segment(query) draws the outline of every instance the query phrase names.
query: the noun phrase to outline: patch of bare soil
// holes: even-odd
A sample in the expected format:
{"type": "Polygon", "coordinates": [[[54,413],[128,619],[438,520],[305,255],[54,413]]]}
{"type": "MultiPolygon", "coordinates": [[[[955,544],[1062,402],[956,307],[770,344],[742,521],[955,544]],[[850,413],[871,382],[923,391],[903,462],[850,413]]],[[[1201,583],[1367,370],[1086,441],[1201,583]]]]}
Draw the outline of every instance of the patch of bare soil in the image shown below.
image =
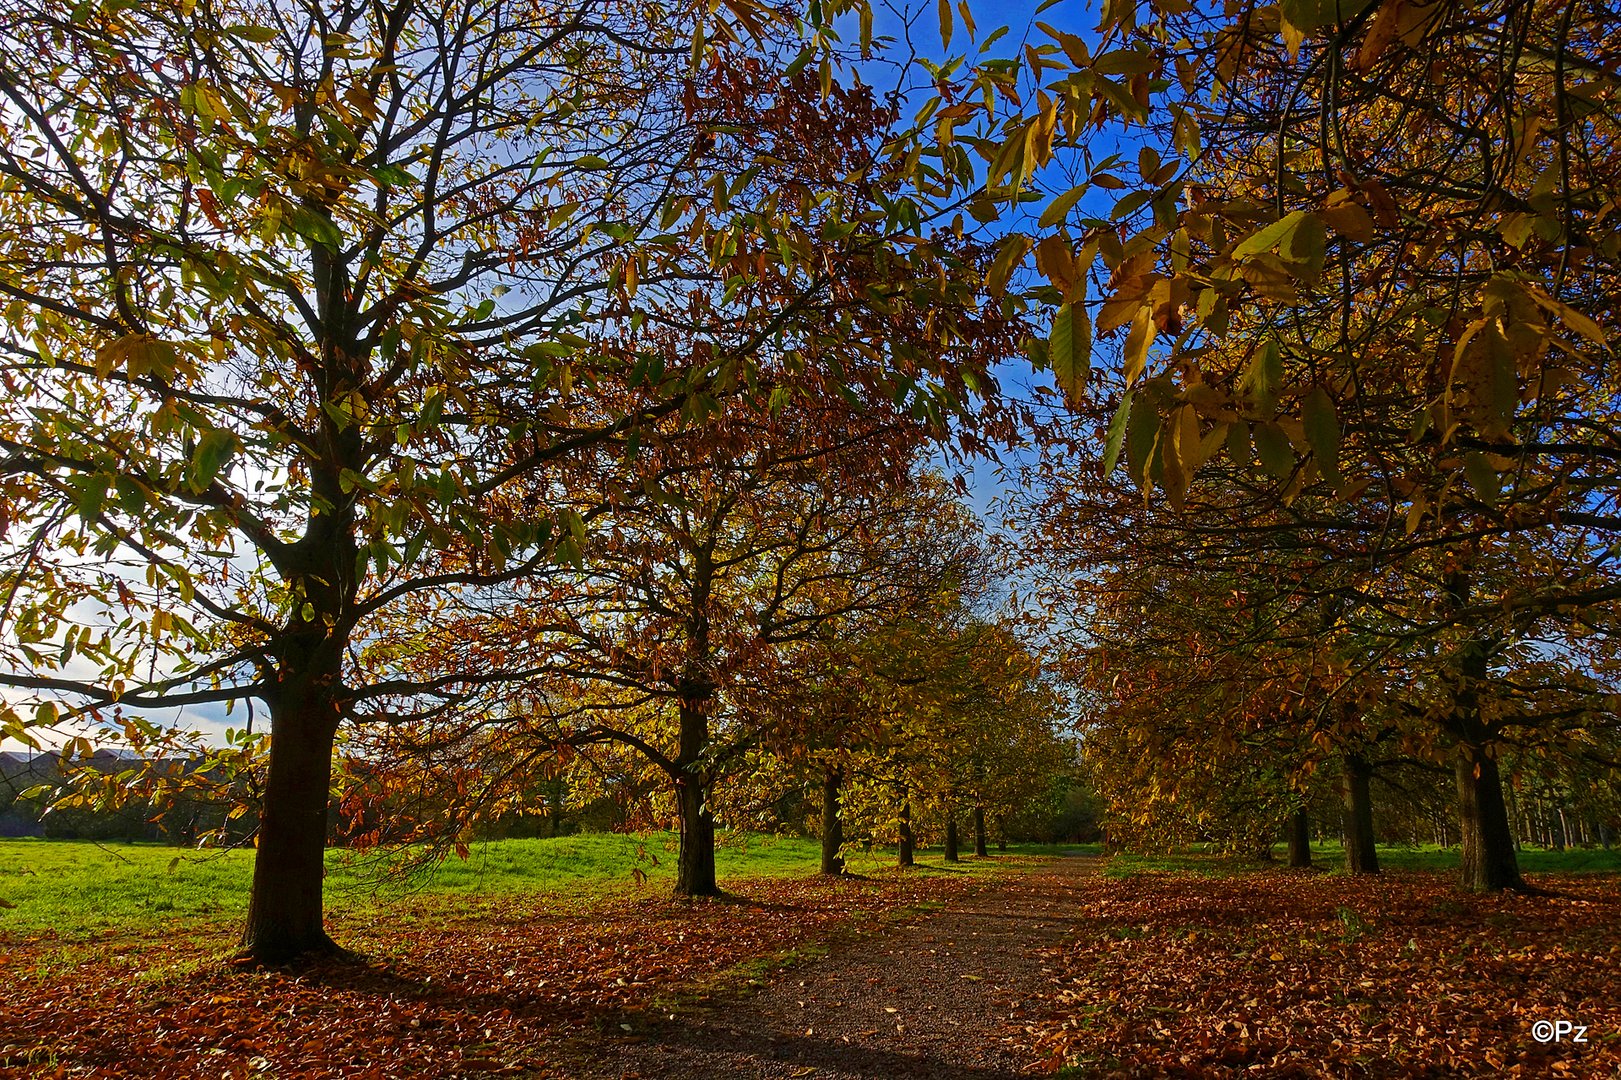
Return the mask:
{"type": "Polygon", "coordinates": [[[828,956],[791,968],[749,998],[734,998],[682,1014],[632,1038],[610,1038],[597,1045],[584,1075],[631,1078],[817,1078],[823,1080],[866,1078],[958,1078],[996,1080],[1021,1076],[1034,1059],[1020,1020],[1040,989],[1052,980],[1052,950],[1075,931],[1077,882],[1096,871],[1095,860],[1072,856],[1020,873],[876,937],[836,947],[828,956]]]}

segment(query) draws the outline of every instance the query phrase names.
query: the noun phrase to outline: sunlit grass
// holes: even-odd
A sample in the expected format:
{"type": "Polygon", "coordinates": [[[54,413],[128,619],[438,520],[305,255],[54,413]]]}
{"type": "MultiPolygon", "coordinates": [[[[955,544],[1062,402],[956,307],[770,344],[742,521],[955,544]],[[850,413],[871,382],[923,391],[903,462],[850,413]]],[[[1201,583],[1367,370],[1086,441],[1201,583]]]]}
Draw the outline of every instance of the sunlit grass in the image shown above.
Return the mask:
{"type": "MultiPolygon", "coordinates": [[[[1111,856],[1105,872],[1113,877],[1125,877],[1140,873],[1162,871],[1189,871],[1214,876],[1239,873],[1263,864],[1253,858],[1246,859],[1211,849],[1210,845],[1194,845],[1168,853],[1122,853],[1111,856]]],[[[1527,847],[1518,852],[1519,869],[1526,873],[1621,873],[1621,849],[1570,848],[1562,852],[1527,847]]],[[[1439,848],[1433,845],[1379,845],[1376,850],[1381,869],[1396,871],[1456,871],[1461,854],[1457,847],[1439,848]]],[[[1332,871],[1343,869],[1346,860],[1342,844],[1337,842],[1312,845],[1313,866],[1332,871]]],[[[1272,852],[1280,864],[1287,856],[1281,844],[1272,852]]]]}
{"type": "MultiPolygon", "coordinates": [[[[0,935],[52,933],[63,939],[80,939],[109,931],[171,928],[191,932],[209,923],[235,923],[245,915],[253,864],[252,850],[198,851],[155,845],[24,839],[0,841],[0,935]]],[[[431,865],[335,850],[328,852],[327,906],[335,916],[360,916],[409,896],[461,898],[471,905],[529,893],[585,898],[630,891],[663,894],[674,886],[677,841],[671,833],[584,834],[552,839],[503,840],[472,845],[469,859],[452,856],[431,865]]],[[[722,886],[748,878],[810,876],[819,866],[819,844],[814,838],[743,834],[727,836],[717,848],[717,875],[722,886]]],[[[882,874],[894,865],[893,850],[847,848],[848,870],[860,874],[882,874]]],[[[919,873],[983,872],[997,861],[968,857],[958,866],[946,867],[937,848],[918,852],[919,873]]],[[[1011,845],[1008,855],[1051,854],[1063,849],[1033,845],[1011,845]]]]}

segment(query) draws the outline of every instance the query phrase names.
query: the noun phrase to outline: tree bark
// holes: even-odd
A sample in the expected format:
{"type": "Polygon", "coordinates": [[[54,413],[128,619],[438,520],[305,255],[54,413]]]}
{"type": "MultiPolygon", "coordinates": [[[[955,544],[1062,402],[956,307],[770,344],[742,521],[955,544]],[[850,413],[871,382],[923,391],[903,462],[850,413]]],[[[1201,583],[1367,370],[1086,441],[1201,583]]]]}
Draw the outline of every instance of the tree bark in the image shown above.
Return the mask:
{"type": "Polygon", "coordinates": [[[1464,888],[1478,891],[1524,890],[1525,884],[1518,868],[1499,770],[1496,762],[1481,747],[1464,745],[1455,763],[1462,841],[1460,881],[1464,888]]]}
{"type": "Polygon", "coordinates": [[[1525,833],[1526,829],[1525,820],[1517,794],[1511,785],[1506,792],[1511,830],[1513,834],[1513,846],[1517,853],[1521,848],[1521,838],[1525,833]]]}
{"type": "Polygon", "coordinates": [[[898,832],[898,865],[902,867],[910,867],[915,864],[914,835],[912,826],[910,802],[906,801],[902,804],[899,815],[898,832]]]}
{"type": "MultiPolygon", "coordinates": [[[[244,954],[262,964],[283,965],[305,954],[329,954],[341,951],[324,930],[323,891],[334,743],[344,707],[343,665],[348,633],[342,629],[356,591],[353,496],[342,491],[338,469],[312,469],[311,488],[335,510],[312,516],[300,541],[282,552],[276,569],[307,598],[281,632],[275,646],[275,678],[265,692],[271,715],[271,741],[247,921],[241,944],[244,954]]],[[[338,430],[324,423],[322,432],[332,460],[358,462],[358,429],[338,430]]]]}
{"type": "Polygon", "coordinates": [[[677,896],[690,897],[719,895],[715,866],[714,819],[707,806],[705,786],[695,776],[688,774],[677,782],[679,817],[679,847],[676,882],[674,891],[677,896]]]}
{"type": "Polygon", "coordinates": [[[678,686],[679,730],[675,761],[680,844],[675,895],[684,897],[720,895],[715,874],[714,821],[707,798],[712,778],[705,770],[703,758],[710,744],[710,711],[716,690],[709,666],[711,655],[709,604],[714,573],[713,538],[694,549],[686,632],[686,662],[678,686]]]}
{"type": "MultiPolygon", "coordinates": [[[[1481,714],[1480,689],[1489,674],[1488,643],[1475,636],[1463,642],[1458,655],[1459,688],[1455,697],[1451,727],[1459,742],[1455,766],[1461,834],[1460,883],[1465,888],[1481,892],[1526,888],[1519,872],[1498,765],[1488,751],[1494,736],[1481,714]]],[[[1445,585],[1454,607],[1461,610],[1468,602],[1472,583],[1469,571],[1462,567],[1447,574],[1445,585]]]]}
{"type": "Polygon", "coordinates": [[[840,814],[840,801],[843,773],[841,769],[829,767],[824,773],[822,783],[822,825],[820,874],[837,876],[844,874],[845,862],[840,853],[843,842],[843,826],[840,814]]]}
{"type": "Polygon", "coordinates": [[[1346,813],[1345,824],[1346,831],[1345,840],[1346,868],[1352,874],[1377,874],[1379,870],[1375,842],[1370,793],[1371,767],[1367,760],[1357,753],[1346,753],[1343,758],[1342,794],[1346,813]]]}
{"type": "Polygon", "coordinates": [[[679,847],[675,895],[685,897],[719,895],[715,866],[715,831],[713,815],[708,806],[708,778],[701,769],[701,758],[708,741],[707,695],[695,695],[683,697],[680,707],[680,731],[677,764],[678,774],[675,778],[679,828],[679,847]]]}
{"type": "Polygon", "coordinates": [[[959,846],[959,841],[957,825],[954,815],[949,815],[946,820],[944,847],[944,861],[948,863],[960,863],[959,846]]]}
{"type": "Polygon", "coordinates": [[[976,857],[983,858],[988,857],[985,813],[983,806],[977,805],[973,808],[972,819],[974,838],[974,853],[976,857]]]}
{"type": "Polygon", "coordinates": [[[1300,807],[1291,816],[1288,829],[1288,865],[1292,868],[1309,868],[1312,864],[1309,818],[1305,809],[1300,807]]]}
{"type": "Polygon", "coordinates": [[[262,964],[283,965],[305,954],[330,954],[339,950],[324,928],[323,907],[324,853],[326,847],[333,750],[339,714],[329,697],[317,695],[272,704],[272,738],[267,780],[262,807],[246,929],[241,944],[244,954],[262,964]]]}

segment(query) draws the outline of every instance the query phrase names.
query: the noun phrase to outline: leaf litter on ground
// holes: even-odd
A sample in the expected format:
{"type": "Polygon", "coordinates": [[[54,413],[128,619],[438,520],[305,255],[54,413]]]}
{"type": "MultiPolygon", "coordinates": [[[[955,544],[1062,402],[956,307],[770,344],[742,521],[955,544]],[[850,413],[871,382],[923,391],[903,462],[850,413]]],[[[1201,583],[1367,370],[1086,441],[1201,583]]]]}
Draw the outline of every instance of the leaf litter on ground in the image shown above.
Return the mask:
{"type": "Polygon", "coordinates": [[[1218,879],[1181,871],[1082,881],[1081,932],[1052,957],[1054,974],[1026,1031],[1045,1071],[1091,1077],[1424,1077],[1621,1077],[1621,879],[1611,875],[1545,875],[1535,880],[1550,895],[1478,895],[1459,891],[1448,874],[1409,872],[1367,878],[1267,870],[1218,879]],[[1558,1040],[1539,1041],[1532,1027],[1539,1021],[1585,1026],[1585,1043],[1574,1042],[1574,1028],[1558,1040]]]}
{"type": "Polygon", "coordinates": [[[643,894],[576,901],[509,895],[469,904],[467,898],[424,900],[395,920],[379,909],[367,923],[336,921],[334,936],[368,960],[324,962],[285,970],[234,969],[228,962],[231,928],[219,923],[194,936],[110,932],[62,954],[48,935],[6,942],[6,987],[0,1006],[0,1074],[16,1070],[39,1076],[380,1077],[448,1077],[478,1074],[567,1075],[554,1064],[568,1056],[564,1044],[610,1026],[620,1032],[649,1010],[669,1008],[683,994],[701,997],[724,985],[735,970],[758,971],[761,961],[846,934],[873,931],[921,905],[948,900],[987,883],[988,878],[887,874],[863,879],[755,879],[731,883],[732,894],[716,900],[680,900],[643,894]]]}

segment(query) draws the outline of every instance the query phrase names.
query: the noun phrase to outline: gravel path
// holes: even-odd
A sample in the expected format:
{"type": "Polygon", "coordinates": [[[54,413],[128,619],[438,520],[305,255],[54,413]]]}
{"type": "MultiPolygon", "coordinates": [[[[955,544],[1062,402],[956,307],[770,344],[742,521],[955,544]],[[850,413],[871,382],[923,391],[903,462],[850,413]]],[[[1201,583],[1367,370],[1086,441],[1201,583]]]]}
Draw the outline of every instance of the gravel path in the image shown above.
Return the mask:
{"type": "Polygon", "coordinates": [[[599,1047],[598,1076],[630,1078],[816,1078],[822,1080],[945,1078],[1000,1080],[1019,1076],[1028,1059],[1020,1050],[1025,1041],[1014,1025],[1028,996],[1050,976],[1042,952],[1059,944],[1073,928],[1075,880],[1096,871],[1095,860],[1070,856],[1014,876],[882,936],[842,946],[825,958],[792,968],[749,998],[724,1001],[665,1025],[643,1041],[606,1039],[599,1047]]]}

